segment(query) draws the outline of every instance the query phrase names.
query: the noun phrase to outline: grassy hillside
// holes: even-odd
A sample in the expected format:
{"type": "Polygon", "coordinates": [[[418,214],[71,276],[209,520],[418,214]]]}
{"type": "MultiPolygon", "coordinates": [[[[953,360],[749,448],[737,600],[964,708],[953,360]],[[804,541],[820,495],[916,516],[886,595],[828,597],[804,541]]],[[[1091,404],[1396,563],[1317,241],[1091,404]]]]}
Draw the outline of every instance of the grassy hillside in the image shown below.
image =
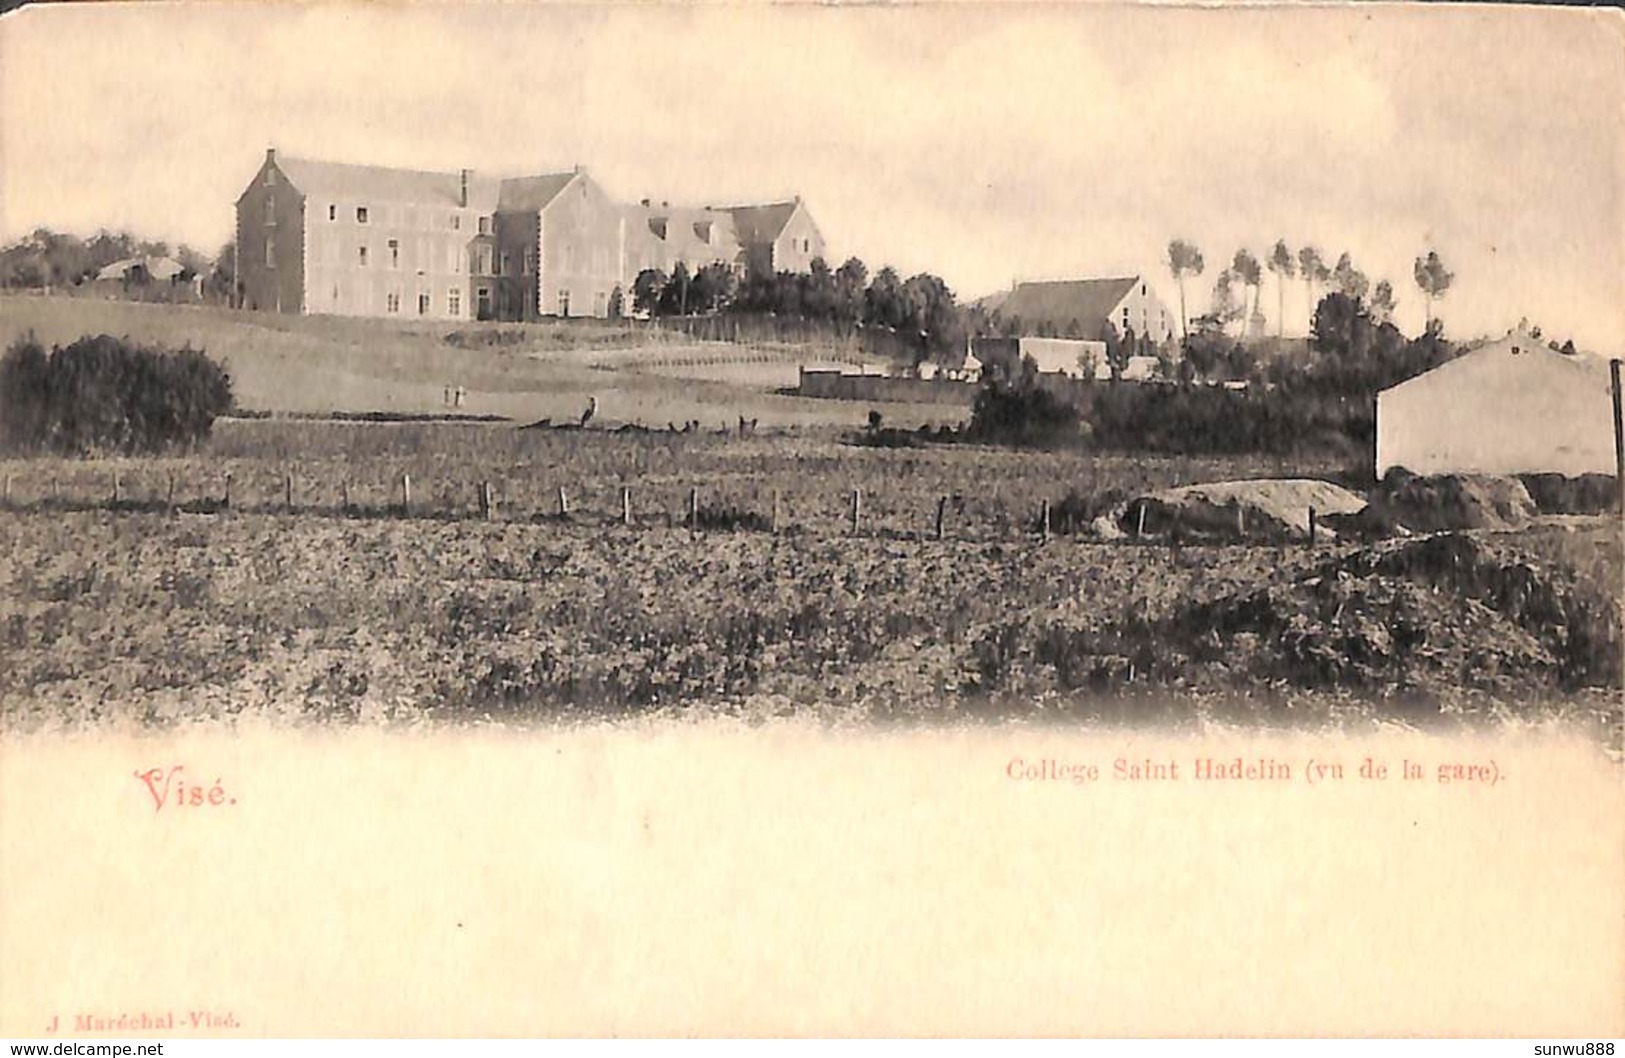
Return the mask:
{"type": "MultiPolygon", "coordinates": [[[[798,363],[826,363],[841,357],[841,350],[786,346],[758,347],[703,342],[637,325],[585,321],[518,324],[277,316],[211,307],[150,305],[83,298],[0,295],[0,340],[7,345],[30,330],[46,343],[65,343],[86,334],[107,333],[174,347],[189,343],[228,364],[240,407],[246,410],[301,413],[380,411],[407,413],[447,413],[446,388],[462,386],[466,395],[459,413],[504,415],[519,421],[573,418],[596,396],[601,420],[663,425],[695,419],[712,426],[752,417],[767,425],[858,425],[866,420],[868,405],[780,396],[773,390],[793,383],[798,363]]],[[[887,421],[899,424],[959,421],[963,408],[897,405],[886,410],[887,421]]]]}

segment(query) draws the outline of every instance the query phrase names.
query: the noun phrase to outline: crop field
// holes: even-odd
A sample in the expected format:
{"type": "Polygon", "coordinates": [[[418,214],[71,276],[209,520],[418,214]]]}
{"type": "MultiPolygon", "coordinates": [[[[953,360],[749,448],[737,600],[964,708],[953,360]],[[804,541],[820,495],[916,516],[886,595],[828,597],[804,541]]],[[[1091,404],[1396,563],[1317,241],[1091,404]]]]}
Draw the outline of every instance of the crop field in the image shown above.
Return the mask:
{"type": "Polygon", "coordinates": [[[15,460],[0,463],[9,489],[0,525],[0,721],[11,728],[92,722],[159,724],[249,715],[374,721],[524,722],[687,711],[906,723],[1016,716],[1081,723],[1325,725],[1558,720],[1618,732],[1621,547],[1616,521],[1574,518],[1515,533],[1454,534],[1311,549],[1300,543],[1186,546],[1094,539],[1060,524],[1047,541],[1037,531],[1039,503],[1061,510],[1171,483],[1336,470],[1253,461],[1142,459],[965,448],[877,449],[846,446],[829,430],[761,431],[752,436],[258,420],[221,422],[206,448],[186,457],[105,461],[15,460]],[[490,483],[495,511],[481,511],[480,486],[490,483]],[[402,510],[401,475],[411,479],[411,505],[402,510]]]}

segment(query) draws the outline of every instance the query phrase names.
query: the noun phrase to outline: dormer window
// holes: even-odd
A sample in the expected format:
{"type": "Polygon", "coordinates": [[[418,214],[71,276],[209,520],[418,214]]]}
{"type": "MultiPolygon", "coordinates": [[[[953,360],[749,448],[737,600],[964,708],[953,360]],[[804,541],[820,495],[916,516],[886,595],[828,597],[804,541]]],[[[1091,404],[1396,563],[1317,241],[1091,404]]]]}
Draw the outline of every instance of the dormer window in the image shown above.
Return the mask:
{"type": "Polygon", "coordinates": [[[364,206],[358,206],[356,209],[356,221],[359,225],[368,223],[368,208],[364,206]]]}

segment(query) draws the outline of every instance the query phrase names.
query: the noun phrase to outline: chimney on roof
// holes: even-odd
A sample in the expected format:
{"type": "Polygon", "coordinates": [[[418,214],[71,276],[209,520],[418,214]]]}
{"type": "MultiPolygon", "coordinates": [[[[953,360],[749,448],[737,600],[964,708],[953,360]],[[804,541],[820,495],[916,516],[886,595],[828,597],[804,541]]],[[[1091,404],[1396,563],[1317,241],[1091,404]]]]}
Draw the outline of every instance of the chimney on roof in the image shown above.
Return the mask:
{"type": "Polygon", "coordinates": [[[584,171],[583,167],[580,163],[576,163],[573,168],[573,172],[578,175],[584,171]]]}
{"type": "Polygon", "coordinates": [[[274,147],[268,147],[266,151],[266,160],[267,164],[275,164],[276,160],[276,151],[274,147]]]}
{"type": "Polygon", "coordinates": [[[459,202],[461,207],[467,208],[469,198],[468,194],[469,180],[471,171],[466,168],[460,169],[460,187],[459,202]]]}
{"type": "Polygon", "coordinates": [[[664,209],[669,208],[669,202],[664,200],[662,202],[662,208],[664,209]]]}
{"type": "Polygon", "coordinates": [[[640,201],[641,206],[645,207],[649,207],[651,204],[651,199],[647,197],[643,197],[640,201]]]}

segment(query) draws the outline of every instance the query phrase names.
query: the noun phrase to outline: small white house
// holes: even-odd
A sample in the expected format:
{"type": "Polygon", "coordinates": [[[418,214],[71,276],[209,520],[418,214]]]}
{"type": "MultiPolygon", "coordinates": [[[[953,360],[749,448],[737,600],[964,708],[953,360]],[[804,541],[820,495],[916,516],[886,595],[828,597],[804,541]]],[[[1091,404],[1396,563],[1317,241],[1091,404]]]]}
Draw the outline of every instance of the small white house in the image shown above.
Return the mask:
{"type": "Polygon", "coordinates": [[[1506,474],[1558,473],[1570,476],[1615,473],[1614,417],[1608,361],[1591,355],[1558,353],[1520,329],[1425,373],[1381,392],[1377,400],[1376,474],[1380,477],[1396,466],[1421,475],[1448,473],[1506,474]]]}

